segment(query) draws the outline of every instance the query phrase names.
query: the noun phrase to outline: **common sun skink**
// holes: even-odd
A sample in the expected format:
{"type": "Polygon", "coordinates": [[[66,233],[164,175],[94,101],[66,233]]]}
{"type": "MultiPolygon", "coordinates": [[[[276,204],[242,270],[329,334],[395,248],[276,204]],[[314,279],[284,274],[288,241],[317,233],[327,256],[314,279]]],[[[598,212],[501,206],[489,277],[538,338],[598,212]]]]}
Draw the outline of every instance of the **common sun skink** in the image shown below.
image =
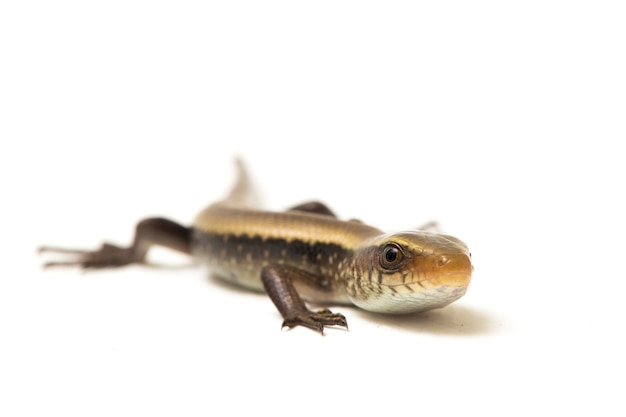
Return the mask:
{"type": "Polygon", "coordinates": [[[145,263],[148,250],[153,246],[162,246],[187,254],[208,265],[214,275],[247,288],[267,293],[284,319],[283,327],[304,326],[323,333],[324,326],[348,327],[344,316],[325,309],[311,311],[304,302],[319,304],[352,304],[369,311],[384,313],[405,313],[423,311],[444,306],[463,296],[469,284],[473,269],[467,245],[453,236],[416,230],[397,233],[386,233],[355,220],[341,221],[322,203],[312,202],[299,205],[285,212],[264,211],[254,207],[249,177],[239,161],[237,183],[225,199],[209,206],[199,213],[189,228],[163,218],[149,218],[137,223],[133,244],[125,248],[105,243],[96,251],[72,250],[54,247],[42,247],[40,251],[71,255],[70,259],[47,262],[44,266],[76,266],[87,269],[117,267],[137,263],[145,263]]]}

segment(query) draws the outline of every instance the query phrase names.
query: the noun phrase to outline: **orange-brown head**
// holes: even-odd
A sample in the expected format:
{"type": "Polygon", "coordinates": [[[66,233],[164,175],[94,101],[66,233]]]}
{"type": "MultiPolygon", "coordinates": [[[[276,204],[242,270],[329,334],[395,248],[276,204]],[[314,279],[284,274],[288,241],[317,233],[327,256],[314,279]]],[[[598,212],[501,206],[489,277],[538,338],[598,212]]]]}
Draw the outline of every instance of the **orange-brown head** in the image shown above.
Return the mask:
{"type": "Polygon", "coordinates": [[[418,231],[382,235],[369,241],[354,253],[351,265],[352,278],[348,282],[348,296],[354,304],[369,311],[392,313],[404,313],[422,311],[445,306],[464,295],[471,279],[472,271],[471,257],[467,245],[458,239],[448,235],[418,231]]]}

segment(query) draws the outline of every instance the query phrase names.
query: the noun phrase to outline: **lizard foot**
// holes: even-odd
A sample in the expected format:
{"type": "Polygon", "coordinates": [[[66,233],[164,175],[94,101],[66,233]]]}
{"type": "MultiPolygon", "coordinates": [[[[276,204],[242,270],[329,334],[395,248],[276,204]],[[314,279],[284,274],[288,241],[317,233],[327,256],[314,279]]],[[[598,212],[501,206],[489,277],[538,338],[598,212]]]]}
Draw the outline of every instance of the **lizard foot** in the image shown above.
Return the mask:
{"type": "Polygon", "coordinates": [[[92,251],[86,250],[69,249],[53,247],[43,247],[39,248],[39,253],[52,253],[67,256],[67,259],[57,261],[55,260],[44,263],[44,267],[75,266],[84,269],[98,269],[124,266],[136,262],[133,249],[120,247],[106,243],[104,243],[99,250],[92,251]]]}
{"type": "Polygon", "coordinates": [[[283,328],[286,327],[292,328],[298,326],[303,326],[311,329],[323,334],[324,326],[339,326],[348,329],[347,320],[342,314],[333,313],[327,309],[323,309],[316,312],[306,311],[300,313],[295,316],[285,319],[282,325],[283,328]]]}

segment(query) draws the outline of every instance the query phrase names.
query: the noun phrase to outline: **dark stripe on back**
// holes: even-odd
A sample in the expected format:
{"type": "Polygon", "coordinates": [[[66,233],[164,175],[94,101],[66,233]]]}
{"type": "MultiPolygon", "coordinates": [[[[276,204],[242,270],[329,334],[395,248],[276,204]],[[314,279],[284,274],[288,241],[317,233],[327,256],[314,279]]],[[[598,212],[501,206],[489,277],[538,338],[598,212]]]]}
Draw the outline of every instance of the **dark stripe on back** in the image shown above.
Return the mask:
{"type": "Polygon", "coordinates": [[[268,263],[277,263],[281,260],[286,264],[300,266],[303,261],[309,266],[315,266],[334,267],[339,260],[351,255],[352,251],[336,244],[328,243],[313,243],[296,240],[289,241],[279,238],[265,238],[258,236],[207,233],[194,228],[192,239],[192,249],[194,254],[200,257],[218,261],[221,256],[241,258],[242,262],[250,255],[256,262],[268,261],[268,263]],[[332,266],[328,261],[331,257],[335,259],[332,266]],[[241,250],[237,251],[238,245],[241,250]]]}

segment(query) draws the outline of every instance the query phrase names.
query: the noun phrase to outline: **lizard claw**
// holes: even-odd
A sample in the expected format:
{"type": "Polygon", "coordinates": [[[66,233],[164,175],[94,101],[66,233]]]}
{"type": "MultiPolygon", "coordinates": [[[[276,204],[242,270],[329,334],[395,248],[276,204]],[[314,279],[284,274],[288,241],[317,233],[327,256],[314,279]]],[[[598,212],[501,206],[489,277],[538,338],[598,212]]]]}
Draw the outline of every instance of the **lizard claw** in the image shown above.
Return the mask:
{"type": "Polygon", "coordinates": [[[316,312],[305,311],[295,316],[285,319],[282,324],[282,328],[287,327],[292,328],[298,326],[304,326],[320,333],[323,335],[324,326],[334,326],[343,327],[348,330],[347,320],[342,314],[334,313],[327,309],[323,309],[316,312]]]}
{"type": "Polygon", "coordinates": [[[44,263],[44,268],[55,267],[70,267],[75,266],[84,269],[95,269],[124,266],[136,262],[132,248],[125,248],[105,243],[99,250],[90,251],[88,250],[70,249],[44,246],[38,249],[38,253],[53,253],[68,256],[65,260],[55,260],[44,263]]]}

